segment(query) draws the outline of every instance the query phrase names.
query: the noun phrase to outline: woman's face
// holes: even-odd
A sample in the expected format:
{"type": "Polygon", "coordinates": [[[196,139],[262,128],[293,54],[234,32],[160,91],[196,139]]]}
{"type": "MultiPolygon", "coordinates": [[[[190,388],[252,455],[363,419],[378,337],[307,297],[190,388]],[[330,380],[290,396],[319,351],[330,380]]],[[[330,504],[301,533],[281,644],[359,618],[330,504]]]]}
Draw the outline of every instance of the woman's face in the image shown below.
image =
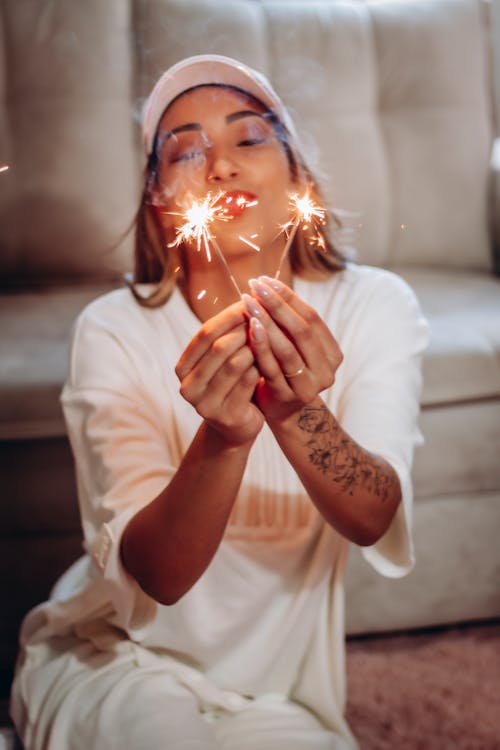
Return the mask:
{"type": "Polygon", "coordinates": [[[161,207],[165,226],[179,225],[179,217],[174,213],[184,211],[196,200],[202,200],[208,195],[221,195],[220,201],[229,220],[216,220],[209,228],[226,252],[249,252],[251,246],[241,241],[241,236],[263,249],[275,245],[283,246],[283,236],[277,239],[281,227],[289,218],[289,194],[294,188],[289,162],[283,146],[263,108],[251,98],[227,88],[209,86],[195,89],[181,96],[169,108],[163,117],[159,127],[160,154],[156,194],[156,201],[161,207]]]}

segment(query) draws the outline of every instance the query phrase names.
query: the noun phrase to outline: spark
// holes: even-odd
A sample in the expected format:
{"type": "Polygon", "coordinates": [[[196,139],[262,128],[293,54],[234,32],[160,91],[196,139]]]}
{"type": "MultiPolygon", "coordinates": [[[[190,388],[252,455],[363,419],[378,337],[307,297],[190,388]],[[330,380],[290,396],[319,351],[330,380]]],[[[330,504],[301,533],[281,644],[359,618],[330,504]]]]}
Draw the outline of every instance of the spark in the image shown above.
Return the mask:
{"type": "Polygon", "coordinates": [[[0,167],[0,173],[3,172],[5,172],[9,170],[9,165],[3,165],[1,166],[0,167]]]}
{"type": "Polygon", "coordinates": [[[316,218],[320,222],[324,222],[326,211],[323,207],[311,200],[308,187],[306,194],[301,197],[297,194],[290,195],[290,205],[292,209],[295,209],[297,219],[300,221],[311,222],[316,218]]]}
{"type": "MultiPolygon", "coordinates": [[[[256,251],[260,253],[261,248],[250,240],[241,235],[239,235],[239,239],[246,244],[256,251]]],[[[257,235],[252,235],[253,238],[257,235]]]]}
{"type": "Polygon", "coordinates": [[[211,256],[209,242],[213,238],[209,228],[215,219],[227,220],[217,203],[223,193],[219,193],[215,195],[209,194],[202,200],[194,200],[183,213],[170,212],[174,215],[181,216],[185,220],[176,230],[176,237],[174,241],[170,246],[179,246],[184,242],[195,241],[199,252],[204,247],[209,263],[211,260],[211,256]]]}
{"type": "Polygon", "coordinates": [[[176,230],[176,238],[168,247],[180,246],[183,242],[195,241],[199,253],[203,246],[208,262],[212,261],[210,246],[214,248],[219,259],[228,273],[229,277],[240,298],[241,291],[213,234],[210,230],[212,223],[217,220],[228,221],[231,217],[224,214],[224,207],[219,203],[223,193],[221,191],[214,195],[209,193],[203,200],[194,200],[183,213],[170,212],[174,215],[182,217],[184,221],[176,230]]]}
{"type": "Polygon", "coordinates": [[[316,233],[311,241],[323,250],[326,249],[325,240],[318,228],[325,224],[326,210],[323,206],[313,201],[310,196],[310,186],[308,186],[304,195],[301,196],[296,193],[289,196],[289,204],[292,214],[292,218],[282,226],[282,231],[288,234],[286,243],[281,257],[275,278],[279,278],[285,260],[287,256],[298,228],[302,224],[304,229],[311,229],[316,233]]]}
{"type": "MultiPolygon", "coordinates": [[[[249,201],[245,196],[241,195],[239,196],[238,196],[236,200],[236,204],[241,207],[249,208],[257,205],[258,203],[258,199],[253,199],[255,200],[249,201]]],[[[228,199],[229,203],[231,199],[228,199]]]]}
{"type": "Polygon", "coordinates": [[[324,235],[319,232],[311,239],[311,243],[315,245],[320,250],[324,252],[326,252],[326,243],[324,235]]]}

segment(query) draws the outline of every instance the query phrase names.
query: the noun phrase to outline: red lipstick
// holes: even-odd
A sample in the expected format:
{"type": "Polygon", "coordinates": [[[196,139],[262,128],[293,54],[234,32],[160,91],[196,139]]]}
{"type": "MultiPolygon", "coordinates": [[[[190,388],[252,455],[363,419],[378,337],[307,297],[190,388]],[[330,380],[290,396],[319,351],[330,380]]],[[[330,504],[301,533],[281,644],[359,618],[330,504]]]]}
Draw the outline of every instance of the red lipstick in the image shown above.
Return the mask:
{"type": "Polygon", "coordinates": [[[257,205],[258,199],[256,195],[248,191],[242,190],[232,190],[223,193],[214,205],[218,214],[223,217],[230,218],[235,218],[239,216],[248,208],[257,205]]]}

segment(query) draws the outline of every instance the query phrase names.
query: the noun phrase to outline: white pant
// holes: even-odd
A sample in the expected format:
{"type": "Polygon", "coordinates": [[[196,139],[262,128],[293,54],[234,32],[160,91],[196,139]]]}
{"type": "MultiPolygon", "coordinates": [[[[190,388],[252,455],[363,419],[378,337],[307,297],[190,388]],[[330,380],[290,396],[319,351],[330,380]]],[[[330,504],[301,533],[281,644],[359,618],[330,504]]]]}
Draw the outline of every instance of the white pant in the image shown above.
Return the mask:
{"type": "Polygon", "coordinates": [[[96,651],[90,643],[73,638],[59,638],[36,646],[18,672],[14,683],[11,708],[19,734],[28,750],[351,750],[353,746],[343,738],[325,729],[312,713],[300,705],[276,696],[262,696],[236,712],[201,712],[197,697],[166,671],[141,666],[134,654],[134,644],[116,654],[96,651]]]}

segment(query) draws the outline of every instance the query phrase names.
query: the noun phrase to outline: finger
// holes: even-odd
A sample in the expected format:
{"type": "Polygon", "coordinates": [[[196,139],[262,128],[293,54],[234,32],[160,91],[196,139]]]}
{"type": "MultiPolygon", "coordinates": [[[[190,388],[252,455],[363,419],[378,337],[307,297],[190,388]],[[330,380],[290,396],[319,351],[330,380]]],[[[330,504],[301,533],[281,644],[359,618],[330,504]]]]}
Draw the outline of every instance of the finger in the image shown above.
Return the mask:
{"type": "MultiPolygon", "coordinates": [[[[304,322],[293,310],[289,310],[287,326],[285,331],[277,324],[271,315],[275,306],[279,305],[288,307],[278,295],[274,295],[275,299],[271,299],[271,292],[267,292],[258,281],[251,285],[262,300],[262,304],[247,295],[242,295],[242,299],[248,312],[261,321],[266,330],[272,350],[282,369],[286,373],[295,373],[305,365],[312,370],[325,367],[325,354],[320,342],[311,327],[304,322]],[[261,306],[266,301],[266,310],[261,306]],[[269,315],[267,311],[268,306],[271,311],[269,315]]],[[[281,319],[285,320],[285,315],[280,315],[281,319]]]]}
{"type": "MultiPolygon", "coordinates": [[[[250,322],[250,339],[256,362],[262,375],[268,382],[272,382],[276,386],[288,386],[285,373],[297,373],[300,369],[301,373],[306,369],[306,365],[289,339],[278,329],[275,338],[274,345],[271,344],[271,337],[268,331],[259,318],[251,317],[250,322]]],[[[271,326],[275,327],[271,320],[271,326]]]]}
{"type": "Polygon", "coordinates": [[[242,377],[252,366],[254,362],[254,356],[249,347],[245,345],[225,360],[204,389],[189,399],[201,415],[205,417],[216,418],[220,414],[221,406],[228,395],[242,377]]]}
{"type": "Polygon", "coordinates": [[[255,299],[244,293],[242,299],[250,319],[250,340],[261,372],[267,380],[275,380],[282,372],[283,367],[290,367],[290,372],[295,372],[304,366],[304,362],[290,340],[276,324],[260,304],[255,299]]]}
{"type": "Polygon", "coordinates": [[[279,280],[263,276],[250,281],[250,286],[275,322],[292,337],[304,358],[315,357],[318,351],[327,359],[335,363],[338,353],[338,344],[327,326],[315,310],[298,297],[293,291],[279,280]],[[313,348],[309,347],[312,340],[314,344],[313,348]]]}
{"type": "MultiPolygon", "coordinates": [[[[259,302],[265,309],[278,329],[286,334],[285,338],[293,342],[295,348],[309,368],[318,358],[318,354],[323,354],[323,349],[315,336],[312,326],[299,316],[271,287],[260,280],[252,279],[249,283],[252,290],[259,302]]],[[[278,347],[288,361],[289,357],[293,359],[292,349],[284,343],[283,339],[266,320],[266,327],[271,340],[273,349],[278,357],[278,347]]],[[[287,361],[283,362],[286,371],[296,363],[287,361]]]]}
{"type": "MultiPolygon", "coordinates": [[[[252,287],[259,296],[259,302],[266,307],[267,312],[293,342],[309,370],[315,375],[319,391],[333,384],[336,372],[343,358],[340,348],[336,340],[315,310],[304,303],[288,287],[278,282],[285,290],[285,295],[293,299],[294,307],[300,309],[305,317],[298,314],[272,286],[259,278],[259,280],[253,280],[252,287]]],[[[277,336],[268,322],[264,319],[272,347],[277,352],[276,346],[277,336]]],[[[295,366],[292,362],[284,362],[283,366],[286,373],[300,373],[300,365],[295,366]]]]}
{"type": "Polygon", "coordinates": [[[254,391],[261,376],[255,364],[252,364],[241,376],[233,387],[226,396],[223,406],[229,414],[233,414],[236,419],[240,419],[242,409],[246,410],[253,396],[254,391]]]}
{"type": "Polygon", "coordinates": [[[307,314],[312,308],[308,305],[288,286],[278,279],[264,275],[258,278],[264,283],[268,285],[284,299],[287,303],[292,308],[303,317],[307,319],[307,314]]]}
{"type": "MultiPolygon", "coordinates": [[[[279,353],[275,356],[274,352],[271,348],[268,335],[266,330],[259,320],[251,318],[250,323],[251,341],[256,363],[265,380],[268,387],[275,397],[283,401],[288,401],[298,399],[304,403],[310,403],[318,393],[318,381],[314,373],[309,370],[295,351],[293,358],[288,359],[279,353]]],[[[285,342],[289,343],[285,336],[285,342]]]]}
{"type": "MultiPolygon", "coordinates": [[[[321,326],[314,325],[314,320],[309,324],[292,311],[291,313],[297,319],[288,325],[288,331],[283,331],[258,301],[246,295],[241,295],[248,313],[257,317],[264,325],[270,344],[289,387],[300,397],[306,399],[311,395],[310,390],[313,385],[319,392],[332,385],[335,379],[335,373],[342,360],[342,354],[335,339],[330,335],[332,344],[329,349],[323,346],[321,332],[322,322],[318,315],[314,314],[321,326]],[[294,348],[289,347],[291,340],[294,348]],[[304,374],[306,368],[309,372],[304,374]]],[[[265,369],[268,378],[270,371],[275,378],[274,371],[267,367],[268,360],[263,360],[259,351],[258,365],[265,369]]],[[[278,296],[276,304],[287,305],[284,301],[280,304],[278,296]]],[[[259,284],[254,284],[255,289],[259,289],[259,284]]],[[[268,303],[271,308],[272,303],[268,303]]]]}
{"type": "Polygon", "coordinates": [[[243,305],[238,301],[203,323],[199,330],[188,345],[182,354],[178,362],[175,371],[181,381],[212,345],[214,341],[238,326],[246,326],[246,318],[243,305]]]}
{"type": "Polygon", "coordinates": [[[191,371],[187,372],[181,381],[180,393],[192,403],[200,399],[211,381],[229,359],[247,345],[247,332],[246,327],[240,326],[229,333],[216,339],[196,363],[191,371]]]}
{"type": "Polygon", "coordinates": [[[266,329],[258,318],[250,317],[250,340],[256,363],[260,373],[265,378],[268,383],[272,385],[274,390],[288,391],[286,380],[284,378],[282,369],[271,348],[266,329]]]}
{"type": "Polygon", "coordinates": [[[252,364],[241,376],[217,411],[216,417],[212,421],[218,429],[222,428],[229,433],[230,439],[236,443],[245,442],[249,438],[253,438],[260,429],[263,423],[263,415],[253,401],[254,391],[260,379],[260,375],[256,367],[252,364]]]}
{"type": "Polygon", "coordinates": [[[305,369],[306,364],[291,340],[275,323],[260,304],[247,294],[242,294],[242,300],[250,317],[250,329],[252,346],[260,370],[267,380],[276,380],[279,374],[286,377],[285,373],[290,373],[294,376],[300,374],[305,369]]]}

